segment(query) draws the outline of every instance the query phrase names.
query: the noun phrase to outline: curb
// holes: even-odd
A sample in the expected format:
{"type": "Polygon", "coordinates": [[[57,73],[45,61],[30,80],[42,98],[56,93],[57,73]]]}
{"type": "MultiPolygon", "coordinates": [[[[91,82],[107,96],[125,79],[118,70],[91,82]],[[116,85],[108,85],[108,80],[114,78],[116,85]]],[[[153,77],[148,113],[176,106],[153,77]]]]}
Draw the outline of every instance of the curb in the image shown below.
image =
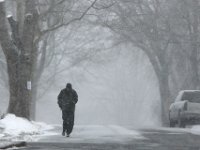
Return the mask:
{"type": "Polygon", "coordinates": [[[27,143],[23,141],[21,142],[14,142],[8,143],[3,146],[0,146],[0,150],[2,149],[6,149],[14,147],[23,147],[27,145],[27,143]]]}

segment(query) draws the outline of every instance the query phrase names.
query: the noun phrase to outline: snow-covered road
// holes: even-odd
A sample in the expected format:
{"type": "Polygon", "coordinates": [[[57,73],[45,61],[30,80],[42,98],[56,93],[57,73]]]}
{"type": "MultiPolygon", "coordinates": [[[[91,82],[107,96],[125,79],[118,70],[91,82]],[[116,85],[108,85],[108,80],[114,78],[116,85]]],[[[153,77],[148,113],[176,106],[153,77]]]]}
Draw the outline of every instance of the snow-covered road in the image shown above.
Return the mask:
{"type": "Polygon", "coordinates": [[[62,128],[61,126],[55,126],[55,128],[54,129],[49,131],[50,134],[45,136],[36,136],[38,142],[56,142],[54,141],[61,143],[101,143],[115,143],[119,142],[124,143],[131,141],[129,140],[138,139],[145,139],[139,132],[135,130],[131,130],[126,128],[114,125],[103,126],[101,125],[95,125],[83,126],[77,125],[79,126],[75,126],[70,138],[65,137],[61,136],[62,128]]]}
{"type": "Polygon", "coordinates": [[[188,132],[188,129],[175,129],[165,128],[133,130],[117,126],[76,126],[74,132],[70,138],[62,137],[60,133],[62,128],[57,126],[53,132],[56,132],[56,134],[43,137],[38,140],[38,142],[34,142],[28,143],[27,147],[21,149],[26,150],[33,150],[37,149],[46,150],[61,150],[65,149],[74,150],[200,150],[200,136],[188,132]]]}
{"type": "Polygon", "coordinates": [[[155,150],[200,150],[200,126],[192,126],[185,129],[175,128],[155,128],[137,129],[129,127],[123,127],[115,125],[77,125],[75,126],[70,138],[65,137],[61,136],[62,129],[61,125],[49,125],[44,123],[32,122],[22,118],[16,117],[13,115],[7,115],[5,119],[0,120],[0,146],[15,142],[23,141],[27,141],[27,146],[19,149],[30,149],[41,149],[56,150],[56,149],[87,150],[92,149],[97,150],[111,150],[113,149],[118,150],[135,149],[144,150],[148,149],[155,150]]]}

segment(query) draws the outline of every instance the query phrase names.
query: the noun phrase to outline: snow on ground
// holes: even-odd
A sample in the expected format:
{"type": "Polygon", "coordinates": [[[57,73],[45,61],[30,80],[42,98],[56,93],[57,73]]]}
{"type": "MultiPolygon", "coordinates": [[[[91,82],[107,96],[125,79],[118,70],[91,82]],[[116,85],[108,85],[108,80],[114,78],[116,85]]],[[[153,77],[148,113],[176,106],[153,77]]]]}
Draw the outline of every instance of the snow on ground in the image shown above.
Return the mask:
{"type": "Polygon", "coordinates": [[[48,125],[44,123],[33,122],[26,120],[28,119],[17,117],[12,114],[7,114],[4,119],[0,120],[0,139],[16,141],[21,140],[29,141],[33,141],[35,139],[34,136],[35,135],[46,135],[50,134],[48,130],[54,129],[53,128],[53,126],[48,125]]]}
{"type": "MultiPolygon", "coordinates": [[[[123,127],[115,125],[109,125],[105,126],[101,125],[86,125],[88,126],[81,125],[77,125],[75,126],[70,138],[63,138],[61,135],[62,129],[61,125],[48,125],[44,123],[29,121],[26,119],[18,117],[12,114],[9,114],[5,116],[5,118],[0,120],[0,141],[39,141],[48,141],[67,142],[81,142],[98,142],[96,141],[103,142],[114,142],[112,141],[118,142],[130,140],[135,139],[145,139],[139,131],[139,130],[130,129],[123,127]]],[[[170,131],[169,134],[178,133],[186,133],[184,132],[200,135],[200,125],[196,125],[194,126],[189,126],[186,128],[155,128],[152,130],[157,130],[170,131]]]]}
{"type": "Polygon", "coordinates": [[[61,126],[57,126],[54,130],[59,134],[56,135],[44,137],[46,136],[44,136],[39,139],[40,142],[52,142],[69,143],[113,143],[125,143],[133,140],[146,139],[146,138],[142,136],[139,132],[140,131],[132,130],[133,129],[130,130],[126,128],[120,126],[114,125],[76,125],[75,124],[74,129],[70,137],[71,138],[68,138],[61,136],[62,128],[61,126]]]}
{"type": "Polygon", "coordinates": [[[130,130],[126,128],[120,126],[114,125],[110,125],[110,129],[111,128],[117,132],[119,136],[120,135],[126,135],[130,136],[137,137],[137,138],[142,137],[140,133],[135,130],[130,130]]]}
{"type": "Polygon", "coordinates": [[[154,131],[158,130],[156,131],[167,131],[169,135],[170,134],[171,134],[175,133],[173,134],[181,133],[179,134],[185,133],[189,133],[193,134],[200,135],[200,125],[189,125],[191,126],[186,126],[186,128],[180,128],[176,127],[174,128],[164,127],[152,128],[148,128],[154,130],[154,131]]]}
{"type": "MultiPolygon", "coordinates": [[[[30,121],[24,118],[16,117],[16,116],[12,114],[7,114],[4,119],[0,120],[0,141],[32,141],[32,142],[36,141],[40,141],[45,138],[48,142],[52,140],[52,142],[65,142],[66,138],[62,136],[61,135],[62,129],[61,125],[48,125],[44,123],[41,123],[30,121]]],[[[112,125],[102,126],[104,125],[92,125],[86,126],[82,125],[78,125],[74,127],[74,130],[69,141],[74,142],[98,142],[119,141],[136,138],[138,139],[140,138],[144,138],[140,133],[135,130],[130,130],[126,128],[120,126],[112,125]]]]}
{"type": "Polygon", "coordinates": [[[191,129],[191,133],[193,134],[200,135],[200,125],[194,125],[196,126],[192,126],[191,129]]]}
{"type": "Polygon", "coordinates": [[[72,136],[89,137],[95,138],[96,137],[104,137],[123,136],[127,136],[138,137],[136,138],[142,137],[140,133],[133,130],[129,130],[123,127],[115,125],[101,126],[103,125],[91,125],[85,126],[77,125],[79,126],[75,126],[74,133],[73,132],[72,136]]]}

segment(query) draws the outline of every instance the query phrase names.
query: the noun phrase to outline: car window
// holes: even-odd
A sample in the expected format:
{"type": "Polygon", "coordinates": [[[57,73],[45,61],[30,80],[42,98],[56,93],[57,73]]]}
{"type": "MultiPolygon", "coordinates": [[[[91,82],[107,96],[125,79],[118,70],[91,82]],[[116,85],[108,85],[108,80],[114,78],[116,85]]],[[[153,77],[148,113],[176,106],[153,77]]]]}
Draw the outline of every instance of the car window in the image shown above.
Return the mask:
{"type": "Polygon", "coordinates": [[[188,100],[189,102],[200,103],[200,92],[184,92],[182,96],[181,100],[188,100]]]}

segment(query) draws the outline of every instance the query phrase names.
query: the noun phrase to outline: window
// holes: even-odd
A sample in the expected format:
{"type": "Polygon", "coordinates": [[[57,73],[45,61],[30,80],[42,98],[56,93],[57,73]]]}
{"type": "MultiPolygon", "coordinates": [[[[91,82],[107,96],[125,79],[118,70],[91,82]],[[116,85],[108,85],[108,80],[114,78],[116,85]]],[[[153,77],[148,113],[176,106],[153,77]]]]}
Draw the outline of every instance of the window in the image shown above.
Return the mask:
{"type": "Polygon", "coordinates": [[[181,102],[183,100],[188,100],[189,102],[200,103],[200,91],[193,91],[189,92],[187,91],[185,92],[184,92],[181,98],[181,102]]]}

